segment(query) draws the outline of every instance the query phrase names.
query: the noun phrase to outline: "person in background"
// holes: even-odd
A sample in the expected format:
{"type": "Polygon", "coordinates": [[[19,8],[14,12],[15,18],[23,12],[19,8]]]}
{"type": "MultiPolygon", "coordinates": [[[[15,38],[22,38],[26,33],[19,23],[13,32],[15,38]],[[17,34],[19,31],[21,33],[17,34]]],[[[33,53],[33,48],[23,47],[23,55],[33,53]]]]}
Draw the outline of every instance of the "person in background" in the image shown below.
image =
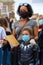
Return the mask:
{"type": "Polygon", "coordinates": [[[43,19],[43,16],[41,15],[40,14],[37,18],[37,21],[39,27],[39,20],[43,19]]]}
{"type": "Polygon", "coordinates": [[[15,18],[15,14],[12,10],[10,13],[9,11],[9,27],[11,32],[12,32],[14,20],[15,18]]]}
{"type": "Polygon", "coordinates": [[[40,15],[37,13],[35,14],[33,14],[31,18],[34,20],[37,20],[37,17],[40,15]]]}
{"type": "Polygon", "coordinates": [[[39,51],[39,47],[36,43],[34,39],[33,39],[31,34],[32,34],[30,29],[26,28],[22,30],[21,34],[22,36],[21,35],[21,40],[18,40],[20,44],[18,47],[18,53],[17,51],[18,55],[18,65],[39,65],[38,62],[39,58],[38,60],[38,54],[40,50],[39,51]],[[33,40],[34,40],[34,41],[33,42],[33,40]]]}
{"type": "Polygon", "coordinates": [[[33,14],[31,18],[32,19],[36,21],[38,26],[39,14],[37,13],[35,14],[33,14]]]}
{"type": "Polygon", "coordinates": [[[9,34],[11,33],[10,26],[9,21],[10,23],[10,19],[7,17],[5,17],[6,21],[7,21],[7,25],[8,25],[6,29],[6,33],[9,34]]]}
{"type": "Polygon", "coordinates": [[[39,22],[39,26],[38,33],[39,39],[38,40],[38,44],[40,48],[39,58],[40,60],[40,65],[43,65],[43,19],[40,19],[39,22]]]}
{"type": "Polygon", "coordinates": [[[11,17],[12,18],[5,17],[6,20],[8,24],[8,28],[7,26],[6,31],[9,31],[7,32],[12,33],[13,23],[13,18],[11,17]]]}
{"type": "Polygon", "coordinates": [[[3,52],[2,63],[4,65],[11,65],[10,62],[10,57],[11,53],[10,50],[10,46],[6,39],[6,34],[7,36],[6,31],[7,26],[8,28],[8,23],[6,19],[5,18],[1,18],[0,20],[2,28],[3,27],[5,31],[5,33],[2,31],[3,34],[0,36],[4,35],[3,36],[5,35],[6,44],[4,43],[3,42],[3,47],[2,48],[3,52]]]}
{"type": "Polygon", "coordinates": [[[4,63],[2,62],[3,58],[3,49],[2,51],[3,44],[7,43],[6,38],[6,34],[5,30],[3,26],[2,19],[0,17],[0,65],[4,63]]]}
{"type": "Polygon", "coordinates": [[[9,25],[11,31],[12,33],[12,28],[13,18],[10,18],[9,25]]]}

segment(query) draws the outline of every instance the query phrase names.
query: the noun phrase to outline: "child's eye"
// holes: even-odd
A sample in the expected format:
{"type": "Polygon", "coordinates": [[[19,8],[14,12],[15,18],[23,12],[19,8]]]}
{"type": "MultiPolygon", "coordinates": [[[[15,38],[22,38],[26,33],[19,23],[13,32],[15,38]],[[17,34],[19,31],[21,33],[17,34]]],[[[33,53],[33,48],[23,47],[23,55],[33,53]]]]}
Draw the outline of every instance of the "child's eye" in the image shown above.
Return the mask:
{"type": "Polygon", "coordinates": [[[29,35],[27,34],[21,34],[24,35],[29,35]]]}
{"type": "Polygon", "coordinates": [[[24,34],[27,35],[29,34],[24,34]]]}

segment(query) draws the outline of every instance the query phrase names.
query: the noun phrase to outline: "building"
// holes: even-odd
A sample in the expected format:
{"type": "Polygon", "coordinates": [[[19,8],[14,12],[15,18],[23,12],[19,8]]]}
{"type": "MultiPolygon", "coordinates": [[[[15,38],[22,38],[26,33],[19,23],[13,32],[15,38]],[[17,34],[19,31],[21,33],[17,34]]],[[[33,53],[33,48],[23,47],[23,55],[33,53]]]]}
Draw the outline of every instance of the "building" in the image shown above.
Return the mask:
{"type": "Polygon", "coordinates": [[[4,17],[7,16],[8,13],[12,11],[14,12],[14,0],[0,0],[0,17],[4,17]]]}

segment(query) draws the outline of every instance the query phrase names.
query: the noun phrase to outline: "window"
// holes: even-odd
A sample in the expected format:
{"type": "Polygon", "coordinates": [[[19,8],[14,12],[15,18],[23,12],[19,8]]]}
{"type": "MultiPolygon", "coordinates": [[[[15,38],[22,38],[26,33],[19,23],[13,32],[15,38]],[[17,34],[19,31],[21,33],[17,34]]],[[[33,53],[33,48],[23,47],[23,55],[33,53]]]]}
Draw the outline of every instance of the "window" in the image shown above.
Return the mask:
{"type": "Polygon", "coordinates": [[[8,11],[8,6],[7,5],[3,5],[3,7],[1,11],[1,14],[6,14],[8,11]]]}

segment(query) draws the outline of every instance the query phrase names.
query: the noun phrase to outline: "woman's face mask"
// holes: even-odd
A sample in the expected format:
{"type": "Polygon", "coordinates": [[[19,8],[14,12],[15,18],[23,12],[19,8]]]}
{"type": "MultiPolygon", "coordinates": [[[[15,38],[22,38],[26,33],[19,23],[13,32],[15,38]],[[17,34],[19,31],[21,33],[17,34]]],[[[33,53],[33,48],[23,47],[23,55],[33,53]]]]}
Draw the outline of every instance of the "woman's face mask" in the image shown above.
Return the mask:
{"type": "Polygon", "coordinates": [[[43,20],[39,20],[39,26],[43,25],[43,20]]]}
{"type": "Polygon", "coordinates": [[[20,9],[20,16],[23,18],[27,18],[28,16],[28,10],[26,6],[21,6],[20,9]]]}
{"type": "Polygon", "coordinates": [[[39,29],[43,29],[43,19],[41,20],[39,20],[39,29]]]}
{"type": "Polygon", "coordinates": [[[29,13],[28,11],[20,11],[20,16],[23,18],[27,18],[29,13]]]}
{"type": "Polygon", "coordinates": [[[22,39],[24,42],[28,42],[30,40],[30,36],[28,35],[22,35],[22,39]]]}

